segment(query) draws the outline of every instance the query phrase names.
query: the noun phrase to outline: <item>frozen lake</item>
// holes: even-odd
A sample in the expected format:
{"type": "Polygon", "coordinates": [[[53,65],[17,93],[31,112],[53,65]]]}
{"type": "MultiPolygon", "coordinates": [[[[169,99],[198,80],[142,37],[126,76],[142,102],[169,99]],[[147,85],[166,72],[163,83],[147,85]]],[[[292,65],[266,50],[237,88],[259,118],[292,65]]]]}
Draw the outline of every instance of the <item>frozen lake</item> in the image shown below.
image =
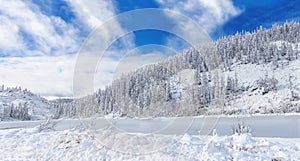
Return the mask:
{"type": "MultiPolygon", "coordinates": [[[[252,135],[258,137],[272,137],[295,138],[300,138],[300,115],[271,115],[267,116],[243,116],[235,117],[231,116],[229,117],[225,116],[219,117],[214,116],[204,117],[167,118],[143,119],[129,119],[125,118],[113,119],[100,118],[88,119],[77,119],[59,120],[55,120],[57,123],[54,130],[63,130],[72,128],[83,125],[89,128],[95,129],[104,128],[110,125],[111,126],[121,131],[126,131],[132,133],[142,133],[149,134],[153,133],[160,134],[176,134],[178,135],[186,133],[196,135],[200,133],[202,135],[210,135],[213,129],[217,130],[218,135],[231,135],[233,126],[240,122],[242,122],[250,126],[252,130],[252,135]]],[[[0,122],[0,130],[16,128],[25,128],[37,126],[44,121],[17,121],[3,122],[0,122]]]]}

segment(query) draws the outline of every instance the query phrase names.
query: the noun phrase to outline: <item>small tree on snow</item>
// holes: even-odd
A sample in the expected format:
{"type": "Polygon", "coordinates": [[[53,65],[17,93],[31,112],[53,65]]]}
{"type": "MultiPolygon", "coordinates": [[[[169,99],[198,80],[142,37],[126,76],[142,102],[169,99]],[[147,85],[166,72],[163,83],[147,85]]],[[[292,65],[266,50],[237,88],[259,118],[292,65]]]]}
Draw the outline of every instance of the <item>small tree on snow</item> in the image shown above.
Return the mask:
{"type": "Polygon", "coordinates": [[[294,101],[299,100],[299,97],[295,91],[295,87],[296,88],[293,82],[294,82],[294,79],[297,79],[295,77],[290,75],[288,80],[289,82],[289,87],[288,87],[291,93],[291,100],[294,101]]]}
{"type": "Polygon", "coordinates": [[[239,122],[238,124],[233,126],[232,130],[233,134],[241,135],[242,134],[248,134],[252,133],[252,130],[249,125],[247,125],[243,123],[239,122]]]}
{"type": "Polygon", "coordinates": [[[263,95],[271,91],[277,90],[277,88],[278,80],[275,78],[274,77],[270,78],[269,77],[267,73],[264,78],[260,79],[256,82],[258,86],[258,88],[262,91],[262,95],[263,95]]]}

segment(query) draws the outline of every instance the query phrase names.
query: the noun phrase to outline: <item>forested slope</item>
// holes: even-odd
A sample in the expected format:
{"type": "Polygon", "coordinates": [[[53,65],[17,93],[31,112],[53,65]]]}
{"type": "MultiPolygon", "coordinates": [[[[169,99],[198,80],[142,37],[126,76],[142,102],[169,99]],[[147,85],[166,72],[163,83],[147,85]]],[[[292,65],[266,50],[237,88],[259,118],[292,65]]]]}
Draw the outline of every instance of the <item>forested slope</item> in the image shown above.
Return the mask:
{"type": "Polygon", "coordinates": [[[77,99],[70,103],[61,103],[56,105],[56,117],[70,117],[78,115],[86,117],[94,115],[103,115],[112,114],[116,116],[139,117],[182,116],[209,114],[271,113],[300,112],[300,105],[298,101],[300,70],[299,72],[300,63],[298,59],[300,51],[300,23],[291,22],[280,25],[275,25],[270,29],[266,29],[260,28],[252,33],[246,32],[223,38],[214,42],[209,43],[185,50],[183,53],[170,57],[161,62],[140,68],[116,80],[109,86],[104,89],[100,89],[92,95],[77,99]]]}

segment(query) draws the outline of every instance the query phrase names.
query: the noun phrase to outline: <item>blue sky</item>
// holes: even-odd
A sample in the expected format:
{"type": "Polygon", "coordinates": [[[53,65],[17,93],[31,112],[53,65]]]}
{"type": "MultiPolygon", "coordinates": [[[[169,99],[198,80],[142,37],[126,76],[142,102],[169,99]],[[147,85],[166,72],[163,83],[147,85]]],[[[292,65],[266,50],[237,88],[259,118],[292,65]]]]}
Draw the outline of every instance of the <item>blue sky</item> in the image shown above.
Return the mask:
{"type": "MultiPolygon", "coordinates": [[[[215,29],[211,34],[212,39],[217,39],[223,36],[231,35],[237,32],[246,31],[252,31],[258,28],[260,25],[266,28],[270,28],[275,22],[279,24],[293,20],[300,21],[300,0],[233,0],[233,5],[242,10],[241,13],[231,18],[223,24],[218,25],[215,29]]],[[[157,1],[153,0],[142,1],[130,0],[121,0],[115,2],[118,9],[118,13],[129,11],[134,9],[147,8],[160,8],[161,6],[157,1]]],[[[136,37],[135,37],[137,45],[143,45],[149,43],[163,43],[165,38],[170,34],[159,31],[141,31],[136,33],[136,37]],[[144,38],[147,37],[147,39],[144,38]]],[[[195,13],[188,13],[191,14],[197,14],[195,13]]]]}
{"type": "MultiPolygon", "coordinates": [[[[167,9],[178,12],[187,16],[192,19],[206,30],[213,40],[242,31],[253,31],[261,25],[268,28],[275,24],[280,24],[286,21],[300,21],[300,0],[142,0],[91,0],[87,1],[81,0],[2,0],[0,8],[0,84],[4,84],[10,86],[20,86],[31,89],[32,91],[45,96],[72,96],[72,74],[77,54],[85,40],[94,29],[105,22],[110,18],[120,13],[136,9],[149,8],[156,8],[167,9]]],[[[135,48],[149,44],[157,44],[174,48],[178,51],[181,51],[188,46],[175,36],[166,32],[153,30],[143,30],[124,36],[121,40],[114,43],[108,52],[117,53],[131,51],[135,48]]],[[[110,82],[116,66],[120,60],[116,60],[115,57],[107,56],[105,60],[101,78],[99,87],[110,82]]],[[[144,57],[134,57],[129,64],[140,62],[146,64],[168,56],[168,54],[161,51],[151,59],[149,55],[144,57]]],[[[118,26],[121,31],[123,29],[118,26]]],[[[146,54],[141,52],[138,54],[146,54]]]]}
{"type": "Polygon", "coordinates": [[[295,21],[299,22],[300,18],[300,9],[299,11],[300,4],[299,0],[255,0],[248,1],[242,0],[234,0],[234,4],[239,7],[243,9],[243,12],[239,15],[231,19],[223,25],[222,24],[221,28],[224,33],[224,35],[228,35],[236,33],[237,31],[241,32],[242,30],[247,31],[252,31],[258,28],[260,25],[266,28],[270,28],[274,24],[281,24],[287,21],[295,21]]]}

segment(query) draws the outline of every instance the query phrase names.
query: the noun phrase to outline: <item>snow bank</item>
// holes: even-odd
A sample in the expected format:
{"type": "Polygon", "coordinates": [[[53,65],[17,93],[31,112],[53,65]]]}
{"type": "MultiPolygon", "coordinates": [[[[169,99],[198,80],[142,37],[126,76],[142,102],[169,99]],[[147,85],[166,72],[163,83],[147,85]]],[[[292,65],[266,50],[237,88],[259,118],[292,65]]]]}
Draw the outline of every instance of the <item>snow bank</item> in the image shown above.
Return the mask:
{"type": "Polygon", "coordinates": [[[283,160],[300,160],[300,146],[299,139],[293,139],[255,138],[248,134],[225,136],[199,136],[186,134],[182,136],[171,135],[143,134],[132,134],[123,132],[119,132],[110,128],[95,131],[93,130],[76,129],[60,131],[54,131],[50,129],[44,130],[37,127],[36,128],[20,129],[0,130],[0,160],[95,160],[219,160],[270,160],[274,159],[283,160]]]}

